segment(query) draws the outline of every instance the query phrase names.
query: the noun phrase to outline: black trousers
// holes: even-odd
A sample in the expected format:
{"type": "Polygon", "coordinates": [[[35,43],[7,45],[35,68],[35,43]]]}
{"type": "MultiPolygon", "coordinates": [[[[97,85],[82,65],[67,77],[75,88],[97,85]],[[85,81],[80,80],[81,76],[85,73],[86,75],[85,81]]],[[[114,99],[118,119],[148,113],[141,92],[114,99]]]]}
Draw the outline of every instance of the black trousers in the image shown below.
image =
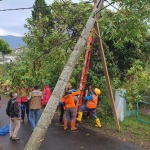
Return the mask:
{"type": "Polygon", "coordinates": [[[64,106],[60,104],[60,117],[59,122],[62,123],[63,123],[63,119],[64,111],[64,106]]]}
{"type": "Polygon", "coordinates": [[[26,113],[28,121],[29,119],[29,102],[21,102],[21,119],[24,120],[25,116],[25,111],[26,113]]]}

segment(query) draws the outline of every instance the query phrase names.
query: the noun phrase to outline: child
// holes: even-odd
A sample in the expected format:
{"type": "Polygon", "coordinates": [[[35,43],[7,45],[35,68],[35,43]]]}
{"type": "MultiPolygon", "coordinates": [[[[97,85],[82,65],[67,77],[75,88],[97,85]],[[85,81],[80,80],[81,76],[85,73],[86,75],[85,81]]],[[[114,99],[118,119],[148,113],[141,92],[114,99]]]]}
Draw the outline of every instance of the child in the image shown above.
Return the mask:
{"type": "Polygon", "coordinates": [[[17,98],[17,94],[12,92],[8,95],[10,96],[10,100],[8,102],[6,110],[6,113],[10,119],[10,128],[9,132],[10,136],[10,139],[15,140],[19,140],[19,138],[17,136],[18,130],[19,132],[20,124],[19,109],[19,107],[18,102],[16,98],[17,98]],[[15,129],[14,126],[14,124],[15,125],[15,129]],[[14,131],[13,129],[14,128],[14,131]]]}

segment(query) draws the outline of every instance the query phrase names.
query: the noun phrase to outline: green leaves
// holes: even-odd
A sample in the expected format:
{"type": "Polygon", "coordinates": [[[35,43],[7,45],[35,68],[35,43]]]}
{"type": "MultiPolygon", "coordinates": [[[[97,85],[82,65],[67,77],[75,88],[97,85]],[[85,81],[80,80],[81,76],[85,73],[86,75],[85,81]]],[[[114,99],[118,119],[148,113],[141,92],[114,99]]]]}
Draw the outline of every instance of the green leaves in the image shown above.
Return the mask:
{"type": "MultiPolygon", "coordinates": [[[[145,41],[148,35],[148,21],[146,21],[150,19],[150,8],[149,10],[150,5],[150,1],[144,0],[146,1],[141,1],[137,0],[133,1],[131,0],[127,0],[119,1],[121,0],[119,0],[113,1],[119,3],[119,8],[117,5],[115,5],[115,8],[118,8],[114,11],[105,10],[102,14],[102,19],[101,17],[100,22],[102,30],[104,29],[103,33],[106,29],[106,34],[109,34],[107,38],[109,37],[109,40],[113,40],[115,43],[115,47],[121,49],[124,45],[125,43],[129,42],[133,44],[137,47],[140,47],[141,43],[145,41]]],[[[105,34],[103,34],[104,36],[105,39],[105,34]]]]}
{"type": "Polygon", "coordinates": [[[12,50],[9,46],[9,44],[2,39],[0,37],[0,53],[1,51],[3,55],[9,54],[13,51],[12,50]]]}
{"type": "Polygon", "coordinates": [[[145,96],[149,94],[149,92],[147,92],[147,90],[149,87],[150,78],[149,75],[150,73],[149,64],[146,64],[138,60],[136,61],[135,61],[133,65],[128,71],[128,75],[123,86],[125,87],[127,91],[126,95],[126,99],[129,104],[129,108],[135,107],[135,102],[140,100],[142,101],[144,97],[145,96]]]}
{"type": "MultiPolygon", "coordinates": [[[[42,89],[45,80],[49,80],[52,88],[54,87],[64,66],[67,61],[68,57],[76,42],[75,39],[79,38],[80,34],[91,11],[90,10],[93,6],[89,4],[85,4],[81,2],[77,5],[73,5],[70,1],[65,5],[60,1],[54,1],[51,8],[49,7],[43,9],[37,9],[36,6],[47,6],[44,0],[36,0],[34,9],[32,13],[32,17],[27,19],[26,27],[29,32],[24,35],[24,40],[30,49],[24,51],[24,53],[19,59],[15,67],[10,72],[14,86],[20,86],[21,80],[25,81],[26,86],[37,84],[39,84],[42,89]],[[77,31],[75,35],[71,39],[68,29],[76,29],[77,31]]],[[[113,2],[118,2],[120,6],[119,10],[113,11],[107,10],[103,10],[102,15],[100,18],[99,22],[102,38],[106,45],[104,47],[108,68],[113,90],[120,88],[122,84],[127,90],[127,98],[129,106],[134,106],[134,100],[140,98],[140,95],[148,84],[145,83],[150,81],[145,70],[144,69],[143,64],[135,60],[147,60],[149,56],[149,47],[145,42],[148,36],[148,32],[147,20],[149,20],[149,3],[145,1],[116,0],[113,2]],[[125,81],[124,74],[129,77],[125,81]],[[125,83],[123,84],[124,79],[125,83]]],[[[111,114],[111,110],[108,99],[108,95],[106,87],[106,83],[96,40],[95,39],[90,67],[87,80],[87,84],[90,83],[95,87],[101,88],[102,92],[101,98],[103,103],[104,113],[106,110],[111,114]]],[[[86,46],[81,56],[74,70],[70,81],[74,87],[77,87],[80,81],[86,46]]]]}

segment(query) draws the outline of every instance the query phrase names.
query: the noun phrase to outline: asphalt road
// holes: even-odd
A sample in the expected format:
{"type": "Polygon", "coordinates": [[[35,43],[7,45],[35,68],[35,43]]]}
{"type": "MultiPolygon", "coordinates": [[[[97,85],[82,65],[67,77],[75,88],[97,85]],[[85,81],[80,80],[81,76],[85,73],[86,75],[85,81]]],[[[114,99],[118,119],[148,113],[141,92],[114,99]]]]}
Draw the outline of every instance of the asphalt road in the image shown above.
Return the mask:
{"type": "MultiPolygon", "coordinates": [[[[46,134],[45,139],[42,144],[40,148],[40,150],[144,150],[144,149],[133,144],[128,142],[119,140],[97,132],[84,128],[79,128],[79,132],[75,133],[76,132],[64,131],[62,126],[58,123],[58,119],[54,118],[51,125],[49,127],[46,134]]],[[[20,141],[13,141],[9,139],[9,135],[1,136],[0,137],[0,150],[23,150],[29,138],[32,133],[32,130],[30,124],[26,119],[25,122],[21,124],[21,127],[18,134],[18,137],[20,137],[20,141]]],[[[0,127],[2,127],[7,124],[9,124],[9,120],[5,112],[7,101],[2,101],[2,108],[0,108],[0,127]]]]}

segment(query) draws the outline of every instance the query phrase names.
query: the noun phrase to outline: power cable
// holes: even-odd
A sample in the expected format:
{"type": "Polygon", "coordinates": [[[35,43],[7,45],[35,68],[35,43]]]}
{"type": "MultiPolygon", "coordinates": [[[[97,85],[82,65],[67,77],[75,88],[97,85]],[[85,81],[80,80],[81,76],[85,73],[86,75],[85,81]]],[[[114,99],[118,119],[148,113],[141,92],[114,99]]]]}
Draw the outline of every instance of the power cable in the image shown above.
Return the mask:
{"type": "MultiPolygon", "coordinates": [[[[5,9],[0,10],[1,11],[14,11],[23,10],[37,8],[42,8],[53,7],[49,5],[47,6],[35,6],[37,7],[33,6],[29,7],[15,8],[5,9]]],[[[80,3],[73,3],[70,5],[78,5],[80,3]]],[[[85,4],[88,3],[92,3],[94,2],[88,1],[86,1],[85,4]]]]}
{"type": "Polygon", "coordinates": [[[124,12],[113,5],[111,4],[113,3],[111,3],[106,0],[108,4],[118,11],[119,11],[123,14],[127,16],[126,12],[125,14],[124,12]]]}
{"type": "MultiPolygon", "coordinates": [[[[57,40],[57,41],[64,37],[64,35],[57,40]]],[[[83,14],[84,12],[82,12],[79,14],[83,14]]],[[[66,21],[64,18],[62,19],[65,21],[66,21]]],[[[88,11],[90,10],[86,10],[85,12],[88,11]]],[[[69,9],[72,11],[70,7],[69,9]]],[[[18,49],[24,48],[22,47],[18,49]]],[[[65,5],[67,5],[66,2],[65,5]]],[[[40,7],[39,7],[37,8],[42,8],[40,7]]],[[[73,21],[72,25],[74,23],[73,21]]],[[[53,46],[55,44],[54,42],[53,46]]],[[[108,7],[107,5],[106,7],[108,7]]],[[[63,1],[64,0],[62,0],[62,1],[63,1]]],[[[51,7],[51,6],[50,5],[50,7],[51,7]]],[[[35,7],[34,6],[34,8],[35,8],[35,7]]],[[[23,7],[23,9],[24,9],[24,8],[23,7]]],[[[58,15],[57,14],[57,16],[58,16],[58,15]]],[[[76,19],[75,18],[75,20],[76,20],[76,19]]],[[[67,41],[68,41],[68,40],[67,39],[67,41]]],[[[69,43],[69,45],[70,45],[70,44],[69,43]]],[[[26,46],[25,45],[25,47],[26,47],[26,46]]]]}
{"type": "Polygon", "coordinates": [[[60,39],[62,39],[68,34],[66,33],[63,35],[62,35],[64,32],[61,33],[62,36],[59,36],[59,37],[52,45],[49,49],[45,51],[37,58],[35,58],[37,59],[32,62],[34,62],[38,59],[41,59],[44,54],[46,53],[48,56],[50,52],[48,51],[53,48],[54,48],[59,45],[67,41],[74,39],[75,38],[70,38],[66,40],[60,42],[60,39]]]}
{"type": "Polygon", "coordinates": [[[52,45],[48,50],[46,50],[43,52],[42,53],[40,56],[33,61],[34,62],[38,59],[43,58],[41,57],[45,54],[49,54],[50,52],[48,51],[58,45],[60,39],[62,39],[65,35],[66,37],[66,34],[62,35],[64,32],[61,33],[62,36],[59,36],[59,37],[52,45]]]}
{"type": "MultiPolygon", "coordinates": [[[[48,49],[52,49],[53,47],[56,47],[54,45],[56,45],[62,43],[62,42],[58,42],[62,37],[59,38],[57,41],[52,44],[53,46],[48,49]]],[[[40,55],[40,57],[39,57],[35,61],[43,56],[42,55],[46,54],[44,52],[40,55]]],[[[80,13],[81,14],[85,13],[87,10],[85,12],[80,13]]],[[[71,40],[71,39],[65,40],[65,41],[71,40]]],[[[105,8],[109,6],[106,6],[105,8]]],[[[71,23],[74,24],[74,22],[71,23]]],[[[99,11],[100,12],[102,9],[99,11]]],[[[77,20],[75,19],[75,20],[77,20]]],[[[104,9],[104,8],[103,8],[104,9]]],[[[78,17],[78,16],[77,16],[78,17]]],[[[83,25],[84,26],[84,25],[83,25]]],[[[64,36],[63,36],[64,37],[64,36]]],[[[64,42],[64,41],[63,41],[64,42]]]]}
{"type": "MultiPolygon", "coordinates": [[[[79,18],[80,17],[76,17],[76,19],[75,19],[73,24],[68,26],[67,30],[68,30],[69,33],[70,31],[74,32],[74,26],[73,28],[74,24],[75,22],[76,24],[76,21],[80,22],[82,24],[79,18]]],[[[68,9],[69,10],[71,10],[69,11],[73,13],[71,14],[76,14],[76,10],[78,12],[76,7],[73,11],[69,6],[70,5],[66,5],[68,4],[63,0],[61,0],[68,9]]],[[[84,13],[85,13],[85,12],[84,11],[84,13]]]]}
{"type": "MultiPolygon", "coordinates": [[[[49,49],[43,52],[42,53],[39,57],[34,60],[33,63],[36,63],[34,62],[38,60],[43,58],[41,57],[46,54],[50,55],[49,54],[52,52],[50,51],[49,50],[65,42],[73,39],[72,37],[70,40],[70,38],[60,42],[60,38],[61,39],[67,35],[62,33],[64,33],[64,31],[60,34],[62,34],[62,36],[58,36],[60,37],[56,40],[55,41],[49,49]]],[[[75,23],[76,19],[72,22],[72,27],[74,23],[75,23]]],[[[80,14],[84,14],[87,10],[85,11],[80,13],[80,14]]],[[[78,16],[75,18],[80,18],[78,16]]],[[[72,11],[72,10],[71,9],[71,11],[72,11]]],[[[63,19],[64,19],[64,18],[63,17],[63,19]]],[[[66,21],[66,20],[65,19],[65,21],[66,21]]],[[[84,25],[83,24],[83,26],[84,26],[84,25]]],[[[77,38],[77,37],[76,36],[76,38],[77,38]]],[[[75,39],[75,38],[74,37],[74,39],[75,39]]],[[[72,41],[71,40],[71,42],[72,42],[72,41]]]]}
{"type": "Polygon", "coordinates": [[[72,10],[67,4],[64,0],[60,0],[64,3],[65,7],[66,5],[67,7],[71,12],[75,13],[76,12],[72,12],[76,10],[72,10]]]}
{"type": "MultiPolygon", "coordinates": [[[[63,0],[61,0],[68,9],[74,14],[76,13],[76,11],[75,13],[76,9],[72,10],[68,5],[70,4],[68,4],[63,0]]],[[[80,16],[84,13],[87,13],[85,12],[92,10],[90,9],[87,10],[82,13],[82,12],[79,14],[77,15],[80,16]]],[[[80,23],[81,22],[78,16],[77,18],[76,16],[75,23],[77,19],[80,23]]],[[[78,12],[77,11],[77,13],[78,13],[78,12]]]]}
{"type": "Polygon", "coordinates": [[[110,3],[106,6],[101,8],[101,9],[96,12],[94,16],[95,16],[100,12],[106,8],[110,6],[111,6],[111,4],[115,3],[113,2],[110,3]]]}
{"type": "MultiPolygon", "coordinates": [[[[38,60],[42,59],[42,57],[45,53],[47,55],[51,54],[51,50],[50,52],[49,50],[54,48],[59,45],[70,40],[76,39],[77,37],[70,38],[62,41],[59,40],[64,38],[62,37],[64,37],[68,34],[66,33],[63,35],[62,35],[64,32],[61,33],[62,36],[59,36],[59,37],[52,45],[48,50],[43,52],[40,56],[33,61],[33,63],[38,60]]],[[[73,42],[72,40],[71,42],[73,42]]]]}
{"type": "Polygon", "coordinates": [[[18,10],[16,11],[20,10],[23,10],[37,8],[46,8],[51,6],[37,6],[39,7],[31,6],[33,7],[20,8],[8,9],[4,9],[0,10],[1,11],[13,11],[18,10]]]}

